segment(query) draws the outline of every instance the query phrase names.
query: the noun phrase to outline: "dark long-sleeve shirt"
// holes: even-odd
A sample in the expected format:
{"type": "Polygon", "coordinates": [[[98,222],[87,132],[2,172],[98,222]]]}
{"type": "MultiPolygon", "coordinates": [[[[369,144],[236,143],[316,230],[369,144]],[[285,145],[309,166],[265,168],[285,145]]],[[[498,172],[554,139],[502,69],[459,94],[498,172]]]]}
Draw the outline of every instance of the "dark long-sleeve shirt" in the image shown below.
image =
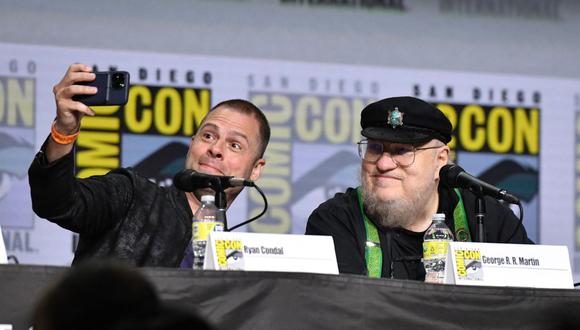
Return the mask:
{"type": "Polygon", "coordinates": [[[163,188],[136,173],[129,168],[114,170],[105,175],[81,179],[74,178],[74,156],[73,152],[48,165],[44,152],[40,151],[36,156],[29,169],[29,178],[34,213],[80,235],[73,264],[87,258],[113,258],[137,266],[178,267],[183,258],[187,246],[191,238],[191,225],[192,213],[185,194],[173,187],[163,188]]]}
{"type": "MultiPolygon", "coordinates": [[[[363,219],[358,201],[356,189],[350,188],[344,193],[339,193],[329,200],[321,204],[309,217],[305,234],[333,236],[335,248],[340,273],[367,274],[365,255],[366,232],[363,219]]],[[[368,218],[374,223],[378,230],[383,257],[382,268],[382,277],[390,277],[402,279],[424,280],[425,271],[421,262],[422,252],[423,233],[412,232],[404,229],[387,229],[381,226],[373,219],[368,218]]],[[[485,229],[487,242],[506,243],[533,243],[529,239],[523,226],[518,226],[518,219],[511,210],[492,198],[485,197],[486,206],[485,229]],[[513,237],[509,239],[513,232],[513,237]]],[[[440,186],[438,212],[446,214],[446,224],[454,232],[453,212],[458,202],[458,198],[453,191],[440,186]]],[[[475,195],[466,190],[461,191],[471,237],[475,238],[476,222],[474,214],[475,195]]]]}

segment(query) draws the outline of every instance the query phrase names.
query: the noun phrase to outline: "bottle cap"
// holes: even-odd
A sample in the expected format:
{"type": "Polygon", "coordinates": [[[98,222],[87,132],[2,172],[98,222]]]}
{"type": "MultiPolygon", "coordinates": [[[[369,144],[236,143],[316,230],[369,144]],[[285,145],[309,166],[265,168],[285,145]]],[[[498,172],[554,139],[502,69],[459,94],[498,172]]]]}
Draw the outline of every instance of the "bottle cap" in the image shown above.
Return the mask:
{"type": "Polygon", "coordinates": [[[215,202],[215,196],[213,195],[203,195],[201,198],[201,202],[215,202]]]}
{"type": "Polygon", "coordinates": [[[439,221],[445,221],[445,214],[443,213],[437,213],[433,215],[432,220],[434,221],[438,220],[437,221],[441,220],[439,221]]]}

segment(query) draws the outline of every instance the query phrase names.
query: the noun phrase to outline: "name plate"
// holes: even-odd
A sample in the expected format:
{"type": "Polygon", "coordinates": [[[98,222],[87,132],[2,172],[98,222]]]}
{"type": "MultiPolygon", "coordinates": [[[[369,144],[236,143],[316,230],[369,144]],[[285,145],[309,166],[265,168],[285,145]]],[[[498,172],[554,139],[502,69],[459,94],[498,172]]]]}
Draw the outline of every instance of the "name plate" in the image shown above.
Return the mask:
{"type": "Polygon", "coordinates": [[[476,243],[451,242],[448,251],[446,267],[445,283],[449,284],[483,286],[500,286],[573,289],[573,280],[567,246],[529,245],[523,244],[476,243]]]}
{"type": "Polygon", "coordinates": [[[204,260],[204,269],[215,270],[275,271],[332,274],[338,274],[338,268],[332,236],[324,236],[276,234],[222,232],[210,232],[204,260]]]}

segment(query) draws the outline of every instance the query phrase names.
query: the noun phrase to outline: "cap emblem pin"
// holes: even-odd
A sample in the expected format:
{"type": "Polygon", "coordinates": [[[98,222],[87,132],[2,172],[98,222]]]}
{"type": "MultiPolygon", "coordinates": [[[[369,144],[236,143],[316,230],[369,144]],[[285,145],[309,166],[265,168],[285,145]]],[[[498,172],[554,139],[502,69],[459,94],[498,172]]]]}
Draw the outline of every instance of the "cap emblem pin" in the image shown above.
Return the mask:
{"type": "Polygon", "coordinates": [[[403,119],[404,113],[399,111],[397,106],[395,107],[393,111],[388,111],[388,119],[387,124],[392,126],[393,130],[394,129],[398,126],[402,126],[403,124],[403,119]]]}

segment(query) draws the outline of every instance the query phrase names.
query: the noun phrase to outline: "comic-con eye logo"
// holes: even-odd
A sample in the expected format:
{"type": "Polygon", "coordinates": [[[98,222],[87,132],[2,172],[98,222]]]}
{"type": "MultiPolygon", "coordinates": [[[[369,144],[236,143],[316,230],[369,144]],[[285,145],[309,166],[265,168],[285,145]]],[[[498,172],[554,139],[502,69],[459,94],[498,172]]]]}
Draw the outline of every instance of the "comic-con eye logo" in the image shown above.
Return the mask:
{"type": "Polygon", "coordinates": [[[296,180],[295,185],[295,192],[292,197],[291,204],[295,203],[310,192],[315,189],[323,188],[326,198],[332,198],[336,193],[344,191],[353,184],[352,179],[358,177],[358,170],[360,166],[360,160],[354,153],[346,151],[339,151],[323,161],[317,166],[312,169],[296,180]],[[341,166],[336,166],[336,164],[341,164],[341,166]]]}
{"type": "Polygon", "coordinates": [[[34,153],[34,149],[33,145],[23,140],[16,139],[11,136],[4,133],[0,132],[0,157],[3,161],[0,164],[0,201],[9,193],[14,179],[21,180],[26,177],[28,165],[31,157],[34,153]]]}

